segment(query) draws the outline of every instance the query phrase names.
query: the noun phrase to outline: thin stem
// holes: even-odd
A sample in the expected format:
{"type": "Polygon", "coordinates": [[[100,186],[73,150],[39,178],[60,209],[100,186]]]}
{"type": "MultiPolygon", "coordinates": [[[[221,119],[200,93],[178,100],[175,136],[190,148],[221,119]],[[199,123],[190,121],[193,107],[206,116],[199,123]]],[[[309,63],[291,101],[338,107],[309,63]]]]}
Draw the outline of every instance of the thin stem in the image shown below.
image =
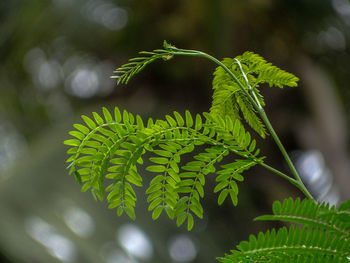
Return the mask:
{"type": "Polygon", "coordinates": [[[210,55],[200,51],[179,49],[175,47],[171,46],[166,49],[173,52],[177,55],[196,56],[206,58],[212,61],[223,68],[238,85],[248,98],[254,107],[258,112],[270,133],[282,154],[288,165],[295,179],[294,179],[267,165],[262,165],[262,166],[287,180],[298,188],[310,199],[316,202],[312,195],[309,192],[302,181],[298,173],[284,147],[272,126],[263,108],[260,104],[254,92],[253,92],[253,97],[233,73],[233,72],[226,67],[222,62],[215,58],[210,55]]]}
{"type": "Polygon", "coordinates": [[[169,49],[172,50],[178,55],[192,56],[196,56],[206,58],[210,60],[216,64],[222,67],[230,76],[239,86],[242,91],[247,95],[249,99],[254,106],[254,107],[258,107],[258,106],[255,101],[248,92],[247,90],[234,74],[220,61],[214,57],[206,53],[200,51],[190,50],[186,50],[174,48],[173,47],[169,49]]]}
{"type": "Polygon", "coordinates": [[[245,94],[256,109],[261,108],[262,108],[258,102],[257,104],[258,100],[256,102],[253,97],[250,95],[248,91],[239,80],[233,73],[233,72],[226,67],[223,63],[214,57],[206,53],[200,51],[179,49],[172,47],[168,49],[172,50],[176,55],[194,56],[206,58],[210,60],[224,69],[230,76],[238,85],[240,88],[245,94]]]}
{"type": "Polygon", "coordinates": [[[287,180],[294,185],[297,185],[298,183],[298,181],[285,174],[274,168],[262,162],[259,162],[259,165],[272,172],[278,175],[287,180]]]}
{"type": "Polygon", "coordinates": [[[309,192],[302,181],[296,169],[289,156],[279,138],[272,126],[264,110],[262,109],[258,109],[258,111],[261,117],[269,131],[274,140],[283,156],[287,163],[299,187],[298,188],[310,199],[316,202],[312,195],[309,192]]]}
{"type": "Polygon", "coordinates": [[[285,179],[298,188],[303,194],[309,198],[309,199],[314,200],[314,199],[310,194],[306,188],[303,184],[287,175],[272,167],[262,162],[259,162],[259,165],[272,172],[276,174],[285,179]]]}

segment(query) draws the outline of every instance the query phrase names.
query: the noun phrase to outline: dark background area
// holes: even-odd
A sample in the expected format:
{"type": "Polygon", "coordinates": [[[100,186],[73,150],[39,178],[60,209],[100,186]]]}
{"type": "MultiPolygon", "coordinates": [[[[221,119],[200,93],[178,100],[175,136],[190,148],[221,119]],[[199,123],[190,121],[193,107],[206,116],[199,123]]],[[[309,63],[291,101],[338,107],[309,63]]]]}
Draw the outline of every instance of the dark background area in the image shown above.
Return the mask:
{"type": "MultiPolygon", "coordinates": [[[[217,197],[213,192],[216,175],[209,175],[206,186],[206,195],[203,201],[205,215],[203,220],[197,220],[192,232],[188,232],[163,216],[153,223],[141,190],[136,210],[137,218],[134,223],[125,217],[118,218],[114,210],[108,210],[106,204],[95,202],[90,193],[82,193],[66,169],[67,148],[63,144],[73,123],[81,122],[80,114],[90,115],[92,111],[101,112],[102,105],[112,110],[115,106],[145,117],[161,118],[175,110],[181,112],[188,108],[193,114],[209,110],[212,94],[211,81],[215,65],[198,58],[178,57],[168,62],[156,62],[132,79],[129,85],[117,87],[111,76],[114,70],[140,51],[160,48],[164,39],[181,48],[201,50],[219,58],[236,56],[248,50],[258,53],[270,62],[300,77],[300,86],[292,89],[263,88],[267,112],[274,127],[291,155],[310,190],[318,199],[336,203],[350,197],[349,162],[350,60],[349,46],[350,34],[350,3],[346,0],[307,1],[295,0],[203,0],[182,1],[138,0],[24,0],[0,1],[0,262],[106,262],[110,263],[165,262],[214,262],[216,256],[221,256],[240,241],[273,225],[252,222],[253,217],[269,212],[273,200],[302,195],[281,179],[259,168],[255,168],[245,174],[245,182],[240,185],[239,204],[235,208],[227,200],[221,207],[217,207],[217,197]]],[[[272,140],[270,136],[258,146],[267,157],[267,162],[284,171],[289,172],[272,140]]],[[[151,175],[144,173],[145,183],[151,175]]]]}

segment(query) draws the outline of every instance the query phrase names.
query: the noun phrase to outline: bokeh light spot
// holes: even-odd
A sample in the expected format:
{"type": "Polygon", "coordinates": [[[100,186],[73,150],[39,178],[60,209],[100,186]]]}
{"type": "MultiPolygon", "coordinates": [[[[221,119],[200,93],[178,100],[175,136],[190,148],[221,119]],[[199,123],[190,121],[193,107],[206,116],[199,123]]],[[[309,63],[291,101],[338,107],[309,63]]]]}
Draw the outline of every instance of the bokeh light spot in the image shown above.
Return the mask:
{"type": "Polygon", "coordinates": [[[196,257],[198,252],[198,250],[194,242],[189,236],[185,235],[178,235],[171,239],[168,247],[170,256],[174,262],[189,262],[193,261],[196,257]]]}
{"type": "Polygon", "coordinates": [[[117,233],[117,238],[121,246],[130,254],[140,259],[145,260],[150,260],[153,255],[153,246],[148,236],[140,228],[135,225],[127,224],[120,227],[117,233]]]}
{"type": "Polygon", "coordinates": [[[64,220],[67,225],[73,232],[82,237],[88,237],[92,235],[95,229],[95,225],[93,220],[91,216],[88,213],[81,209],[77,207],[69,207],[64,211],[63,216],[64,220]]]}
{"type": "Polygon", "coordinates": [[[59,234],[55,231],[54,227],[39,217],[34,216],[27,218],[25,223],[26,229],[29,235],[34,239],[41,244],[46,248],[48,253],[54,257],[64,262],[74,262],[76,257],[76,248],[73,242],[69,239],[64,236],[59,234]]]}

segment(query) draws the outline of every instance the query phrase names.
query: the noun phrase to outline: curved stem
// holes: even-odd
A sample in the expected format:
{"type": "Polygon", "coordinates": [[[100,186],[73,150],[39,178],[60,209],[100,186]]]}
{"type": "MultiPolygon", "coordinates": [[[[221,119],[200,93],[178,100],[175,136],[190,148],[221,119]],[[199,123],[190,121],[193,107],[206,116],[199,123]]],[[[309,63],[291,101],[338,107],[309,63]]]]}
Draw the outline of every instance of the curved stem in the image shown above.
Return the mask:
{"type": "Polygon", "coordinates": [[[315,201],[314,199],[303,184],[287,175],[272,167],[262,162],[258,164],[259,165],[272,172],[276,174],[285,179],[295,186],[306,196],[310,199],[315,201]]]}
{"type": "Polygon", "coordinates": [[[174,51],[176,55],[193,56],[201,57],[206,58],[210,60],[216,64],[222,67],[230,76],[239,86],[242,91],[247,95],[249,99],[254,106],[254,107],[258,107],[258,106],[247,90],[234,74],[220,61],[214,57],[206,53],[200,51],[190,50],[176,49],[178,48],[171,47],[170,50],[174,51]]]}
{"type": "Polygon", "coordinates": [[[261,117],[269,131],[274,140],[283,156],[287,163],[299,187],[298,188],[310,199],[316,202],[312,195],[309,192],[302,181],[294,165],[284,147],[275,131],[272,126],[264,110],[260,109],[258,109],[258,111],[261,117]]]}
{"type": "Polygon", "coordinates": [[[259,164],[259,165],[272,172],[278,175],[287,180],[291,183],[296,186],[298,185],[298,181],[297,181],[289,176],[270,166],[262,162],[260,163],[259,164]]]}
{"type": "Polygon", "coordinates": [[[295,179],[294,179],[267,165],[261,164],[262,166],[287,180],[302,191],[308,198],[316,202],[312,195],[309,192],[302,181],[298,173],[284,147],[272,126],[263,108],[260,104],[254,92],[252,96],[231,70],[230,70],[220,61],[214,57],[210,55],[200,51],[179,49],[170,45],[167,49],[168,51],[172,51],[174,55],[196,56],[206,58],[210,60],[216,64],[222,67],[237,84],[240,88],[245,94],[254,107],[258,112],[270,133],[282,154],[288,165],[295,179]]]}

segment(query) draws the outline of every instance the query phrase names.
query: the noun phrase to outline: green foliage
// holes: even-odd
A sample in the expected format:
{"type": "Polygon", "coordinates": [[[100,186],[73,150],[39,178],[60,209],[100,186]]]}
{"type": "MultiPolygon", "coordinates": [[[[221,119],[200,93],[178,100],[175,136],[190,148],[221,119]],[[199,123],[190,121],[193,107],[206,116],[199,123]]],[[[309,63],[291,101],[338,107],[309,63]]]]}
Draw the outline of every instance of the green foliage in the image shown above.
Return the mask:
{"type": "Polygon", "coordinates": [[[233,121],[240,119],[240,111],[247,122],[263,139],[267,133],[264,125],[258,116],[256,110],[247,97],[247,92],[251,92],[256,95],[259,103],[263,106],[264,102],[263,98],[258,89],[260,85],[266,83],[271,87],[275,86],[282,88],[285,86],[293,87],[297,85],[298,78],[291,74],[274,66],[270,63],[268,63],[260,56],[251,52],[246,52],[242,55],[238,56],[234,59],[230,58],[225,58],[222,62],[237,78],[244,86],[245,92],[238,84],[220,65],[214,72],[213,87],[214,90],[212,106],[210,110],[212,114],[224,117],[227,115],[231,117],[233,121]]]}
{"type": "Polygon", "coordinates": [[[320,228],[328,231],[334,234],[341,235],[350,235],[350,214],[340,208],[339,212],[334,206],[330,207],[327,203],[319,204],[306,199],[301,202],[299,198],[294,201],[290,198],[281,203],[278,201],[274,202],[273,207],[273,215],[266,215],[258,217],[254,220],[277,220],[287,222],[291,222],[305,225],[312,228],[320,228]]]}
{"type": "Polygon", "coordinates": [[[162,59],[166,61],[172,59],[173,55],[168,49],[174,47],[164,41],[163,47],[168,50],[161,49],[157,49],[152,52],[144,51],[138,53],[143,56],[129,59],[129,63],[123,65],[119,68],[114,71],[115,75],[111,78],[117,78],[117,84],[127,84],[132,77],[143,70],[146,66],[155,61],[159,59],[162,59]]]}
{"type": "MultiPolygon", "coordinates": [[[[278,68],[267,62],[260,56],[252,52],[247,52],[235,58],[224,58],[222,62],[238,79],[233,79],[224,67],[218,66],[214,73],[213,86],[214,91],[213,96],[212,106],[210,110],[211,115],[225,117],[227,114],[234,122],[241,119],[240,114],[242,114],[245,120],[261,137],[265,138],[267,133],[265,126],[257,115],[257,111],[249,98],[251,95],[255,97],[259,105],[264,106],[264,100],[259,90],[260,85],[266,83],[271,87],[277,87],[282,88],[286,86],[295,87],[299,79],[292,74],[278,68]]],[[[117,78],[117,84],[127,84],[132,77],[141,71],[149,64],[160,59],[167,60],[171,59],[174,55],[191,55],[198,56],[200,52],[191,51],[178,49],[164,41],[163,49],[157,49],[151,52],[139,52],[143,56],[130,59],[128,63],[115,70],[113,78],[117,78]]]]}
{"type": "Polygon", "coordinates": [[[229,194],[233,204],[237,205],[238,200],[237,199],[238,187],[236,181],[243,181],[244,177],[240,174],[244,171],[255,165],[256,161],[248,159],[240,159],[232,163],[220,166],[224,169],[217,172],[218,176],[215,181],[219,182],[214,191],[215,193],[220,191],[220,194],[218,198],[218,204],[221,205],[229,194]]]}
{"type": "Polygon", "coordinates": [[[295,200],[290,198],[281,203],[277,201],[273,203],[273,215],[260,216],[255,220],[277,220],[304,225],[301,227],[292,225],[288,230],[285,226],[277,231],[274,229],[265,233],[259,233],[257,237],[251,235],[249,241],[243,241],[237,246],[237,250],[232,250],[231,254],[219,259],[220,262],[229,263],[242,262],[328,262],[349,262],[350,252],[350,212],[346,210],[350,201],[346,202],[337,209],[333,206],[331,207],[327,204],[318,204],[310,200],[304,200],[301,202],[299,198],[295,200]]]}
{"type": "Polygon", "coordinates": [[[273,205],[273,215],[260,216],[255,220],[277,220],[302,225],[259,233],[257,237],[251,235],[249,241],[243,241],[228,255],[217,260],[225,263],[264,262],[306,262],[350,262],[350,200],[344,203],[337,209],[326,204],[317,204],[305,187],[279,139],[273,129],[263,109],[264,101],[259,89],[261,84],[267,84],[271,87],[297,86],[297,77],[268,63],[260,56],[249,51],[233,59],[227,57],[221,62],[207,54],[199,51],[178,49],[164,42],[164,49],[159,49],[152,52],[139,52],[144,56],[132,59],[126,64],[116,70],[117,83],[126,83],[149,64],[158,59],[168,60],[177,55],[204,57],[219,65],[214,74],[213,85],[214,92],[210,113],[198,114],[194,116],[187,110],[184,115],[174,112],[172,116],[166,115],[164,119],[155,121],[150,118],[145,123],[139,115],[135,116],[127,111],[122,112],[116,107],[113,115],[104,107],[102,116],[94,112],[92,118],[82,115],[85,124],[74,124],[75,130],[68,133],[75,138],[63,142],[71,147],[68,151],[70,174],[74,174],[76,181],[82,185],[82,192],[90,189],[95,198],[103,200],[106,194],[109,208],[116,208],[118,217],[125,212],[130,218],[135,219],[134,209],[137,199],[135,188],[143,186],[143,179],[140,174],[139,166],[144,164],[144,155],[151,161],[144,168],[154,175],[146,190],[148,206],[154,220],[160,217],[163,211],[180,226],[187,220],[187,229],[191,230],[194,224],[194,215],[203,218],[203,208],[200,201],[205,196],[204,187],[208,174],[216,174],[216,185],[213,191],[218,194],[218,204],[221,205],[229,196],[234,207],[238,202],[238,183],[244,180],[242,173],[257,164],[282,177],[300,189],[309,199],[303,201],[288,199],[281,203],[277,201],[273,205]],[[256,142],[245,129],[241,121],[242,117],[261,137],[265,138],[267,134],[266,127],[270,132],[290,168],[294,178],[288,176],[264,163],[264,157],[258,157],[260,151],[256,147],[256,142]],[[233,161],[220,164],[229,154],[235,154],[238,158],[233,161]],[[184,163],[184,157],[192,157],[191,161],[184,163]]]}
{"type": "Polygon", "coordinates": [[[69,133],[75,139],[67,139],[64,143],[72,147],[66,152],[71,155],[66,162],[70,162],[70,173],[74,174],[77,182],[82,184],[82,192],[90,189],[96,198],[103,200],[106,192],[110,208],[116,208],[118,216],[125,213],[134,220],[135,216],[134,209],[137,197],[134,188],[142,186],[143,179],[138,171],[138,165],[143,164],[143,155],[147,152],[153,155],[149,159],[152,163],[145,169],[155,174],[146,191],[149,208],[152,213],[152,218],[157,219],[164,210],[170,218],[176,218],[176,222],[180,227],[187,218],[187,227],[189,231],[193,226],[193,214],[202,219],[203,215],[203,209],[200,202],[204,195],[205,176],[216,171],[215,164],[220,162],[230,153],[234,153],[244,159],[222,165],[217,178],[218,183],[213,192],[220,192],[218,201],[221,205],[229,193],[233,204],[237,206],[238,187],[236,181],[243,181],[242,172],[263,161],[257,157],[258,153],[255,140],[251,140],[251,136],[238,121],[234,125],[231,119],[214,118],[208,113],[201,115],[197,114],[194,119],[187,110],[184,117],[175,111],[173,116],[167,115],[164,120],[155,120],[149,119],[145,125],[141,118],[123,110],[123,114],[116,106],[114,116],[104,107],[102,117],[94,111],[93,119],[83,115],[84,124],[74,124],[75,130],[69,133]],[[193,155],[193,160],[182,165],[181,160],[183,155],[193,152],[195,147],[205,145],[205,151],[193,155]]]}

